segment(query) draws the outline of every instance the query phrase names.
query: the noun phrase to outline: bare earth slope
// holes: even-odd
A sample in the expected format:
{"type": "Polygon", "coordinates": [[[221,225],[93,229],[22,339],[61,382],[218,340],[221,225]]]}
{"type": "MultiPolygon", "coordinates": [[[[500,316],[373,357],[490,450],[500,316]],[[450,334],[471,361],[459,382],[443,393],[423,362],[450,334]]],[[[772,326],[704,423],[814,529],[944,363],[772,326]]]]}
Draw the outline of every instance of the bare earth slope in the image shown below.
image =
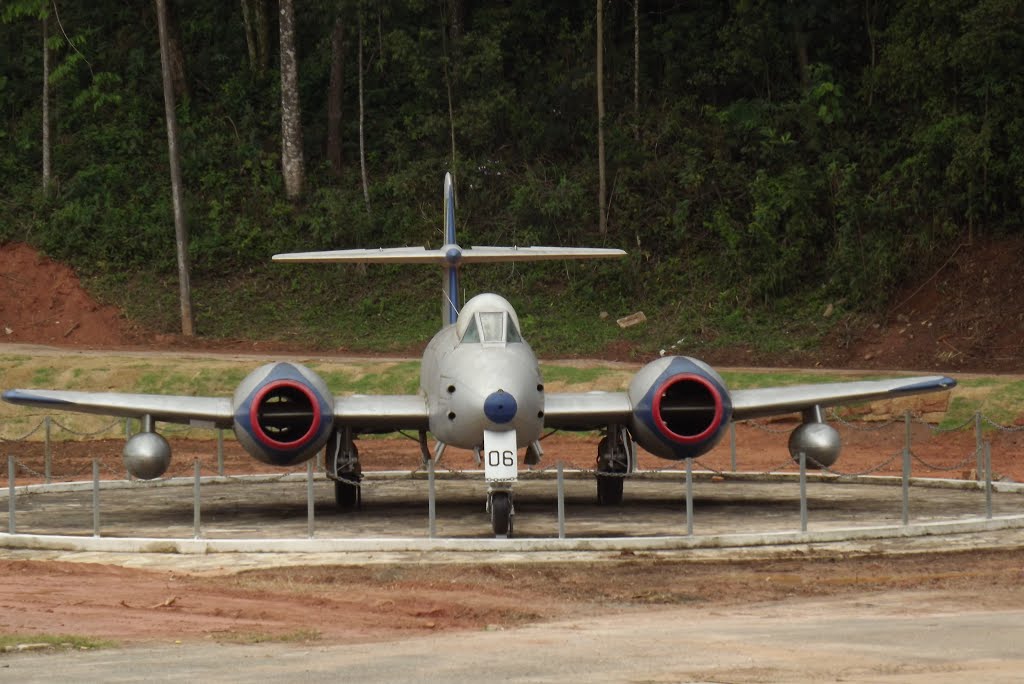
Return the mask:
{"type": "MultiPolygon", "coordinates": [[[[1024,372],[1024,238],[993,243],[951,247],[948,261],[923,282],[910,284],[887,313],[876,316],[851,316],[838,320],[819,351],[752,356],[745,348],[718,350],[706,360],[719,365],[803,366],[988,372],[1024,372]]],[[[100,348],[138,347],[163,348],[184,346],[182,340],[136,329],[115,308],[100,305],[88,295],[71,269],[45,257],[23,243],[0,244],[0,340],[100,348]]],[[[228,350],[231,346],[223,342],[200,341],[191,343],[228,350]]],[[[617,346],[610,355],[630,359],[630,348],[617,346]]],[[[251,342],[244,349],[252,352],[251,342]]]]}

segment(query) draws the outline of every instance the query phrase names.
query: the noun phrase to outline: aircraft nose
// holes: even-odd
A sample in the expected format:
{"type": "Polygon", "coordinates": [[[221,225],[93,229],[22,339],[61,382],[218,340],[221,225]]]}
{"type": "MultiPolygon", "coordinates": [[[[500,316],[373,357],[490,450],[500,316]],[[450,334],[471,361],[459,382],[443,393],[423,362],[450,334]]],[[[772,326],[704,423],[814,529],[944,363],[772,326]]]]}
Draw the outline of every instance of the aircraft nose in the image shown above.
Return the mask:
{"type": "Polygon", "coordinates": [[[512,394],[499,389],[486,397],[483,408],[486,417],[495,424],[504,424],[512,421],[516,414],[517,410],[517,402],[512,394]]]}

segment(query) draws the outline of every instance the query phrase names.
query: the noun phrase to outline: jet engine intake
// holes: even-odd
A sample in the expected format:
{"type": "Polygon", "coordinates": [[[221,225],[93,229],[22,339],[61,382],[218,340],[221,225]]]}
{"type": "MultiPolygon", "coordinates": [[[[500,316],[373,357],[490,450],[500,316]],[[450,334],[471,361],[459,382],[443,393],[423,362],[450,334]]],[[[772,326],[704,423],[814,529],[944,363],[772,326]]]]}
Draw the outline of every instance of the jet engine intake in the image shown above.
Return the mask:
{"type": "Polygon", "coordinates": [[[723,378],[706,364],[690,357],[665,357],[648,364],[635,376],[628,390],[628,395],[634,410],[629,426],[630,432],[641,447],[662,458],[677,460],[696,457],[710,450],[721,438],[732,414],[732,405],[723,378]]]}
{"type": "Polygon", "coordinates": [[[233,402],[234,410],[234,431],[240,443],[255,458],[270,465],[287,466],[297,464],[309,459],[325,444],[333,428],[334,418],[334,400],[324,381],[310,369],[297,364],[278,362],[262,366],[245,378],[236,390],[233,402]]]}

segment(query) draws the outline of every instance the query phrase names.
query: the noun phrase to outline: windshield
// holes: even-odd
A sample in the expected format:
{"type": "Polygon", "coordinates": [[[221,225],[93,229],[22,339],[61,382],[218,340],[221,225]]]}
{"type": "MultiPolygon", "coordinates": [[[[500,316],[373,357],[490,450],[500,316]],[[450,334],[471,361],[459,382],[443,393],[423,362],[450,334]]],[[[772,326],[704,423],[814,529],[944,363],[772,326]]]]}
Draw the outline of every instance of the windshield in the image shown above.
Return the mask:
{"type": "Polygon", "coordinates": [[[513,320],[504,312],[480,312],[470,320],[461,343],[478,343],[493,344],[516,343],[522,342],[522,338],[513,320]]]}

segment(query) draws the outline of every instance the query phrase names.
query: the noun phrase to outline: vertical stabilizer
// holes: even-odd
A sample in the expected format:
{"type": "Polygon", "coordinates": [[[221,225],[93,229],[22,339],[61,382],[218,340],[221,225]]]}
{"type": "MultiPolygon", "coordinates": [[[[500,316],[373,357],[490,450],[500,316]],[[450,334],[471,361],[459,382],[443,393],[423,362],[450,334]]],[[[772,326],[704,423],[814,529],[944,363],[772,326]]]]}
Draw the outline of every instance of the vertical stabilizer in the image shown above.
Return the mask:
{"type": "Polygon", "coordinates": [[[451,257],[445,259],[442,310],[443,324],[452,325],[456,322],[459,306],[458,268],[459,252],[457,245],[455,231],[455,224],[454,187],[451,172],[446,172],[444,182],[444,227],[445,253],[451,257]]]}

